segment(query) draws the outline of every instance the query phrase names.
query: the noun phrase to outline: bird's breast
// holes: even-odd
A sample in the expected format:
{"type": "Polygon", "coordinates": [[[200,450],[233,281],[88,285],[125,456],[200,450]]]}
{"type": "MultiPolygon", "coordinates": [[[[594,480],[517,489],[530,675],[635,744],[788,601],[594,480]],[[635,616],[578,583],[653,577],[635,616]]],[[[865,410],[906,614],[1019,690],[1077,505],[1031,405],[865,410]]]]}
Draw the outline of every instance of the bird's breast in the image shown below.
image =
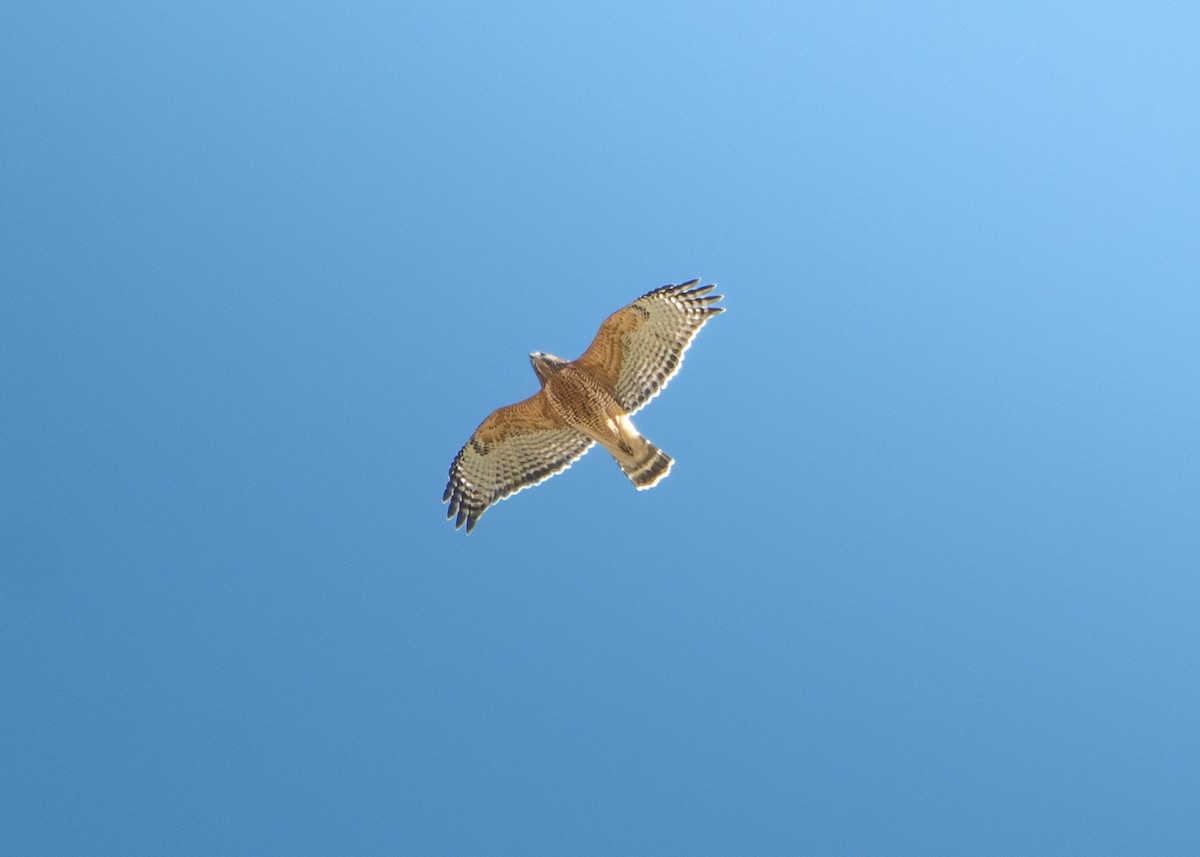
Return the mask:
{"type": "Polygon", "coordinates": [[[616,418],[623,414],[613,397],[594,379],[574,367],[565,367],[545,383],[545,392],[552,408],[563,421],[594,436],[610,434],[616,418]]]}

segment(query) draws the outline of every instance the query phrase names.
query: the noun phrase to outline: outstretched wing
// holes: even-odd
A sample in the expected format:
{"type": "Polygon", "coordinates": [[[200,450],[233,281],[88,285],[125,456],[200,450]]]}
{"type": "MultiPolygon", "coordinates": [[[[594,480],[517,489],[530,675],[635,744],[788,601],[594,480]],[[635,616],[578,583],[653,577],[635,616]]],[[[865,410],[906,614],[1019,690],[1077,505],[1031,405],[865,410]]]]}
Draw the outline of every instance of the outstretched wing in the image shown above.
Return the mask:
{"type": "Polygon", "coordinates": [[[650,292],[609,316],[602,324],[593,342],[574,363],[608,385],[621,407],[631,414],[639,409],[659,393],[678,370],[684,353],[699,330],[712,317],[724,310],[713,305],[723,297],[709,294],[716,286],[695,287],[699,279],[680,284],[663,286],[650,292]]]}
{"type": "Polygon", "coordinates": [[[539,392],[526,400],[497,410],[484,420],[454,459],[449,472],[450,477],[442,502],[450,502],[447,518],[455,518],[456,529],[466,525],[467,534],[471,532],[479,518],[489,506],[524,488],[537,484],[567,468],[594,444],[589,437],[553,417],[543,393],[539,392]]]}

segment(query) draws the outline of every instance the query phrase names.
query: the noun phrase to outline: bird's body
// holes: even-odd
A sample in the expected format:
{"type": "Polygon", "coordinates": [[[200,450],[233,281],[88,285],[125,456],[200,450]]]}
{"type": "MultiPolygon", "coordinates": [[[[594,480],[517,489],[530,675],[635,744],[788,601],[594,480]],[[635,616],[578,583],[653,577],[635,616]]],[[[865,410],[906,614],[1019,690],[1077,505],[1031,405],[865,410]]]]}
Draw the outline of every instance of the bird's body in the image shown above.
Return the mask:
{"type": "MultiPolygon", "coordinates": [[[[553,413],[562,421],[580,430],[608,449],[617,433],[616,420],[624,414],[612,393],[587,373],[569,363],[564,362],[556,366],[538,371],[542,384],[542,390],[553,413]]],[[[541,355],[535,354],[533,360],[535,367],[547,365],[541,355]]]]}
{"type": "Polygon", "coordinates": [[[669,473],[673,460],[643,437],[629,417],[659,392],[678,369],[683,353],[704,323],[724,308],[712,306],[722,296],[709,294],[714,286],[693,288],[699,280],[655,289],[607,318],[589,348],[575,362],[534,351],[529,357],[543,388],[529,399],[497,410],[482,423],[453,461],[443,501],[451,503],[447,514],[470,532],[483,512],[493,503],[565,469],[596,442],[609,452],[638,490],[652,487],[669,473]]]}
{"type": "MultiPolygon", "coordinates": [[[[546,370],[546,375],[539,372],[543,385],[542,390],[552,411],[560,420],[583,433],[608,451],[639,490],[650,488],[668,473],[672,460],[642,437],[611,392],[590,374],[571,364],[563,362],[546,370]],[[646,466],[656,460],[660,462],[653,472],[646,472],[646,466]]],[[[538,357],[534,357],[536,370],[538,357]]]]}

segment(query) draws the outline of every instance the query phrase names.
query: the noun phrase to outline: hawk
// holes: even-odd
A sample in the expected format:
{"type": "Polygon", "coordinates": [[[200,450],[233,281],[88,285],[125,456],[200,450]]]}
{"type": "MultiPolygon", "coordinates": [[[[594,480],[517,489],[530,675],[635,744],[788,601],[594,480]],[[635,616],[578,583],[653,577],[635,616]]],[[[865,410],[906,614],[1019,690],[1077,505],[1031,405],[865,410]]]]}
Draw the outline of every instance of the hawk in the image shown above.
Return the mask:
{"type": "Polygon", "coordinates": [[[481,423],[453,460],[442,502],[449,502],[447,517],[470,533],[481,515],[494,503],[565,470],[596,442],[608,451],[638,490],[651,488],[667,475],[674,460],[643,437],[629,418],[657,395],[679,369],[685,351],[705,322],[725,309],[713,305],[723,297],[710,294],[715,285],[698,287],[698,278],[678,285],[665,285],[648,293],[606,318],[586,352],[572,362],[539,351],[529,355],[542,389],[527,400],[496,410],[481,423]]]}

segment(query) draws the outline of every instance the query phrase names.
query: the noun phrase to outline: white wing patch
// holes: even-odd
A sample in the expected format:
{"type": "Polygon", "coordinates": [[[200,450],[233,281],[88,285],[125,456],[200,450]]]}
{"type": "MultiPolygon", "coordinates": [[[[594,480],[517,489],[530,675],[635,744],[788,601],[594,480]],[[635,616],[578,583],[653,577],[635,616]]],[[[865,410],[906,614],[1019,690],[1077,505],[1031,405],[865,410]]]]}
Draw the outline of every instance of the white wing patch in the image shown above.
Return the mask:
{"type": "Polygon", "coordinates": [[[693,280],[686,283],[662,287],[647,294],[630,305],[627,309],[638,316],[637,326],[621,335],[622,355],[614,391],[616,400],[631,415],[660,393],[680,368],[684,354],[698,332],[708,320],[724,310],[710,305],[722,299],[721,295],[709,295],[715,285],[692,288],[699,280],[693,280]]]}
{"type": "Polygon", "coordinates": [[[574,428],[527,432],[510,432],[499,441],[487,443],[474,437],[460,450],[450,469],[450,480],[444,492],[443,502],[450,502],[446,518],[455,518],[455,529],[466,525],[467,534],[472,531],[479,518],[489,506],[519,491],[537,484],[566,469],[592,446],[594,441],[574,428]]]}

